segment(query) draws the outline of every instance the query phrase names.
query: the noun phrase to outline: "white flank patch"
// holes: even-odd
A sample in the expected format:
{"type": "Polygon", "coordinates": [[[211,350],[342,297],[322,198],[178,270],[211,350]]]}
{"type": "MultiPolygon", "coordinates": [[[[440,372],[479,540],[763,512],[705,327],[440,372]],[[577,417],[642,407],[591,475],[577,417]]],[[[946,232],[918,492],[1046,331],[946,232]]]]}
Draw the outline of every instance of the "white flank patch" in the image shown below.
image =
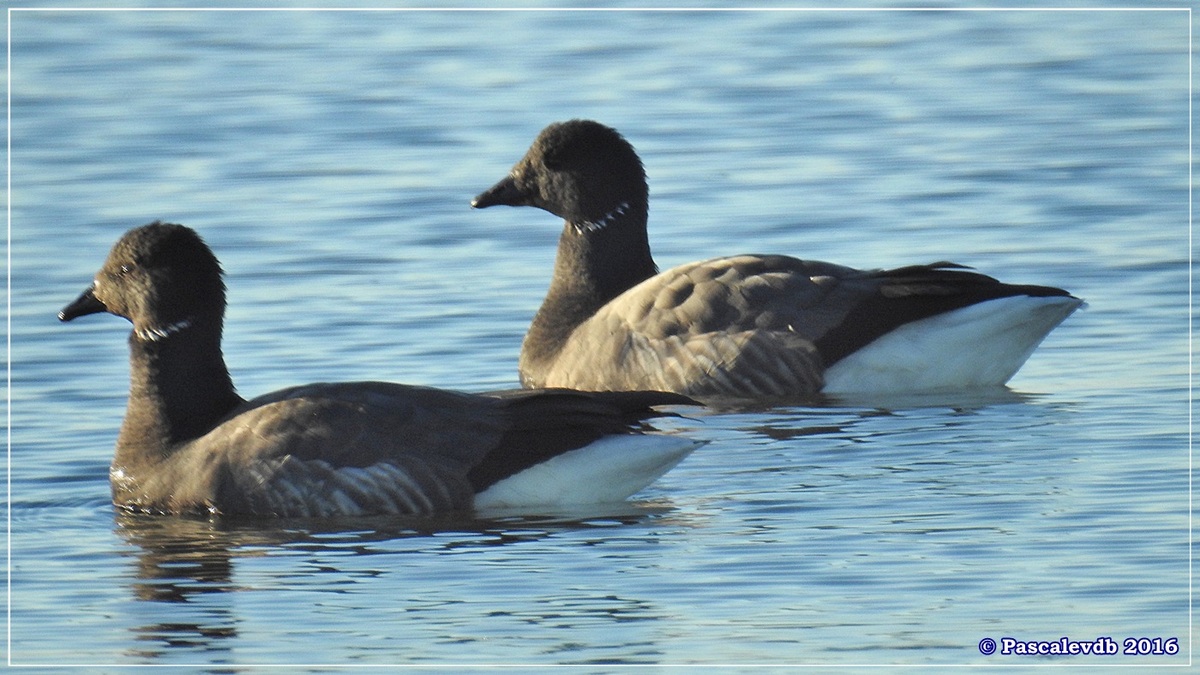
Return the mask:
{"type": "Polygon", "coordinates": [[[1053,297],[1012,296],[984,302],[901,326],[840,361],[826,371],[824,393],[930,391],[1003,385],[1015,374],[1049,332],[1084,303],[1079,299],[1059,296],[1053,297]]]}
{"type": "Polygon", "coordinates": [[[624,500],[651,483],[676,465],[705,442],[682,437],[655,434],[606,436],[586,446],[554,457],[498,482],[475,496],[475,509],[489,509],[532,506],[551,507],[618,502],[624,500]]]}

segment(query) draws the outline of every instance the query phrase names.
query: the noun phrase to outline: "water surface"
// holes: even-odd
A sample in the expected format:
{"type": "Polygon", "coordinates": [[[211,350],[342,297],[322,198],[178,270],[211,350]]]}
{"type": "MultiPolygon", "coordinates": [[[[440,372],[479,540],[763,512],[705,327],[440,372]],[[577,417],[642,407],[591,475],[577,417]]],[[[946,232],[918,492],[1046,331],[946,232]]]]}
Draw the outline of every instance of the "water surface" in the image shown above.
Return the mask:
{"type": "Polygon", "coordinates": [[[1189,388],[1188,15],[1184,12],[95,12],[19,11],[11,13],[11,663],[26,665],[190,665],[210,672],[225,665],[552,664],[1181,664],[1189,659],[1189,388]],[[215,522],[116,515],[108,502],[107,467],[126,401],[126,323],[106,316],[59,325],[54,314],[86,285],[112,243],[127,228],[160,218],[196,227],[222,258],[230,291],[225,356],[244,396],[314,380],[384,379],[476,391],[514,386],[519,341],[548,284],[559,222],[532,209],[468,210],[469,198],[503,176],[547,122],[592,117],[620,129],[641,153],[651,180],[651,240],[660,268],[721,253],[778,252],[870,268],[951,259],[1013,282],[1064,286],[1090,303],[1052,334],[1004,392],[700,412],[662,425],[712,442],[628,504],[589,512],[464,521],[215,522]],[[1178,638],[1178,655],[1040,658],[980,654],[981,639],[1178,638]]]}

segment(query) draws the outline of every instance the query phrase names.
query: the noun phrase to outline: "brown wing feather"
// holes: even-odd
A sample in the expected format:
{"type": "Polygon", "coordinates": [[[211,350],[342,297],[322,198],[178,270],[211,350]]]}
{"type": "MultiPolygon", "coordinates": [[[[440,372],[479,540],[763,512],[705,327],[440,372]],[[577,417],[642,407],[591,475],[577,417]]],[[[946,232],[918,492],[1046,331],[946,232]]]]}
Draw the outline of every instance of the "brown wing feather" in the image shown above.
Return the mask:
{"type": "Polygon", "coordinates": [[[504,478],[565,451],[580,447],[608,434],[627,433],[642,419],[657,414],[649,406],[692,402],[682,396],[652,392],[593,394],[570,391],[498,392],[488,397],[389,383],[359,382],[309,385],[282,390],[245,403],[209,433],[181,449],[145,483],[131,486],[124,505],[150,510],[197,511],[268,515],[319,516],[382,513],[419,514],[470,508],[474,494],[504,478]]]}
{"type": "MultiPolygon", "coordinates": [[[[833,286],[797,273],[794,260],[780,256],[741,256],[687,264],[646,280],[604,307],[574,332],[547,374],[545,385],[592,389],[662,389],[697,396],[741,395],[784,396],[815,392],[820,389],[822,364],[810,337],[789,323],[799,306],[819,307],[833,286]]],[[[812,273],[847,272],[846,268],[817,263],[812,273]]],[[[804,327],[817,328],[815,320],[804,327]]],[[[820,323],[837,320],[831,316],[820,323]]]]}
{"type": "Polygon", "coordinates": [[[885,270],[858,270],[842,266],[775,255],[743,255],[684,264],[642,282],[601,308],[592,318],[577,327],[554,360],[524,375],[538,385],[598,389],[662,389],[698,396],[795,396],[816,393],[823,385],[823,369],[902,324],[986,300],[1014,295],[1068,295],[1064,290],[1046,287],[1009,285],[947,262],[885,270]]]}

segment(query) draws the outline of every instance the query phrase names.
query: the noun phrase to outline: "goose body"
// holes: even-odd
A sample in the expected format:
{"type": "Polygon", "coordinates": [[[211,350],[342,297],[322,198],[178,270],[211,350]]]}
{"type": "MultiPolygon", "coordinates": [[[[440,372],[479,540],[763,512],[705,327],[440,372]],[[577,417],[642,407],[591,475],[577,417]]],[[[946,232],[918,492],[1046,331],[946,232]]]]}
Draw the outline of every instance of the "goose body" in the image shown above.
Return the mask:
{"type": "Polygon", "coordinates": [[[546,127],[508,176],[473,200],[475,208],[502,205],[539,207],[565,219],[550,288],[523,342],[519,365],[522,384],[595,390],[663,389],[701,398],[792,398],[824,393],[927,391],[1004,385],[1046,335],[1083,303],[1062,288],[1007,284],[952,263],[942,262],[884,270],[866,270],[779,255],[736,255],[683,264],[660,273],[651,256],[647,238],[648,191],[641,163],[631,145],[614,130],[592,121],[575,120],[546,127]]]}
{"type": "Polygon", "coordinates": [[[477,395],[385,382],[316,383],[276,391],[247,401],[236,395],[219,347],[225,302],[219,263],[198,235],[186,227],[156,222],[130,231],[118,241],[91,286],[59,314],[64,322],[90,313],[109,312],[132,321],[130,398],[110,472],[114,504],[144,512],[310,517],[343,515],[424,514],[496,507],[534,508],[623,500],[665,473],[700,444],[677,436],[640,433],[640,421],[655,414],[650,406],[688,402],[682,397],[655,392],[603,393],[534,390],[477,395]]]}

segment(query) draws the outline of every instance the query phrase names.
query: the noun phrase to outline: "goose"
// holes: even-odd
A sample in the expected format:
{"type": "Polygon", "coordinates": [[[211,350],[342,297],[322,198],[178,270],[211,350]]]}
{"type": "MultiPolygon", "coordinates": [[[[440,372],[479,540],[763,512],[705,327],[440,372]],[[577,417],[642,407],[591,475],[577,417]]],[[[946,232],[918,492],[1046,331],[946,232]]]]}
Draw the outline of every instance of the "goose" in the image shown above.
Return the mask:
{"type": "Polygon", "coordinates": [[[620,395],[553,390],[519,390],[482,395],[376,381],[310,384],[286,388],[247,401],[236,393],[221,350],[226,288],[220,263],[199,234],[185,226],[157,221],[129,230],[115,244],[90,286],[58,314],[62,322],[103,311],[130,320],[130,396],[109,472],[114,504],[127,510],[156,513],[283,517],[417,515],[497,509],[532,509],[623,500],[657,479],[702,443],[679,436],[642,432],[640,421],[657,413],[650,406],[689,403],[686,398],[670,393],[637,392],[620,395]]]}
{"type": "Polygon", "coordinates": [[[522,343],[518,367],[522,386],[614,391],[648,389],[677,392],[700,400],[806,398],[821,394],[896,394],[1004,386],[1044,338],[1084,302],[1061,288],[1007,284],[954,263],[940,262],[869,271],[780,255],[744,254],[687,263],[660,273],[651,255],[647,234],[648,188],[642,164],[632,145],[619,132],[596,121],[578,119],[547,125],[507,176],[472,200],[475,209],[500,205],[537,207],[565,220],[548,292],[522,343]]]}

